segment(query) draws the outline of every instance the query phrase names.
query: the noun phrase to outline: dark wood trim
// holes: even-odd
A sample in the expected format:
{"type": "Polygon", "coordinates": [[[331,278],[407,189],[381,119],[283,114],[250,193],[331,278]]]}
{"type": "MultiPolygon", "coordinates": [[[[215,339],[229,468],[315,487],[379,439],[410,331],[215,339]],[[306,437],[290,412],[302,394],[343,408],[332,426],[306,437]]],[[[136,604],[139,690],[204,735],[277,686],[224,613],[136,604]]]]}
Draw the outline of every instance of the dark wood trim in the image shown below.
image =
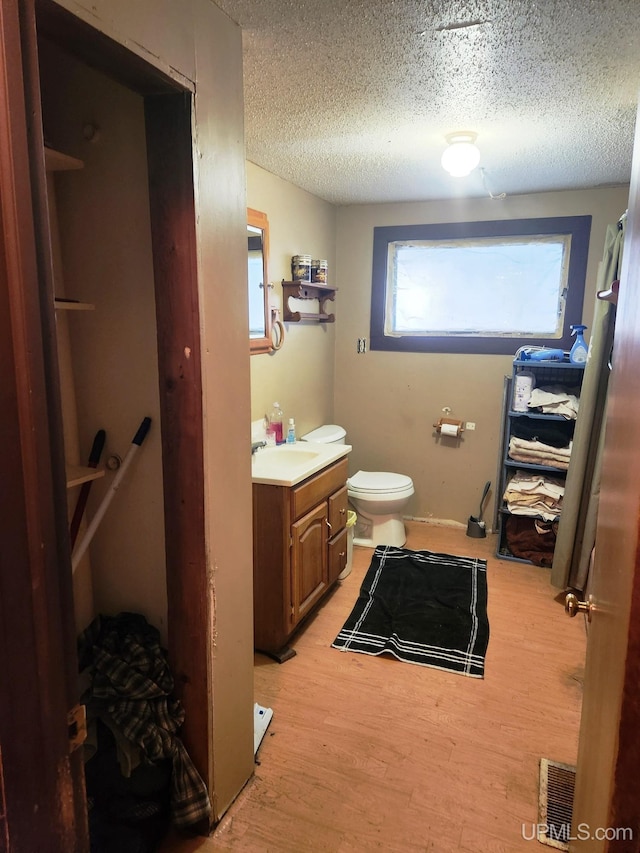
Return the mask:
{"type": "Polygon", "coordinates": [[[54,43],[87,65],[105,74],[125,86],[143,95],[178,92],[183,91],[182,85],[121,44],[115,41],[51,0],[35,0],[37,13],[38,35],[54,43]]]}
{"type": "Polygon", "coordinates": [[[170,660],[178,694],[185,707],[186,717],[182,738],[198,770],[212,789],[209,777],[209,719],[211,700],[209,693],[207,639],[209,632],[209,594],[207,582],[204,528],[203,419],[200,336],[191,127],[191,98],[189,94],[145,97],[150,203],[155,282],[163,462],[169,646],[170,660]]]}
{"type": "Polygon", "coordinates": [[[59,465],[61,428],[55,409],[50,409],[57,367],[49,356],[53,304],[47,305],[50,280],[47,260],[48,240],[42,241],[42,219],[46,206],[42,147],[37,158],[32,152],[42,137],[33,0],[8,0],[0,8],[1,109],[5,112],[0,125],[0,207],[2,243],[0,254],[0,354],[1,373],[0,432],[5,450],[0,496],[2,559],[0,570],[1,679],[0,728],[7,826],[12,850],[61,849],[75,852],[89,850],[80,754],[69,757],[66,714],[75,699],[75,642],[69,642],[72,607],[70,564],[65,524],[62,533],[55,507],[61,485],[59,465]]]}
{"type": "Polygon", "coordinates": [[[541,346],[569,350],[572,344],[570,325],[581,321],[592,216],[576,216],[470,222],[438,223],[375,227],[373,238],[373,263],[371,296],[370,349],[387,351],[492,354],[513,355],[521,345],[541,346]],[[568,281],[568,289],[562,339],[478,338],[455,334],[439,337],[392,337],[384,335],[385,304],[388,244],[400,240],[439,239],[456,239],[476,237],[493,237],[521,235],[549,235],[572,234],[572,240],[568,281]]]}

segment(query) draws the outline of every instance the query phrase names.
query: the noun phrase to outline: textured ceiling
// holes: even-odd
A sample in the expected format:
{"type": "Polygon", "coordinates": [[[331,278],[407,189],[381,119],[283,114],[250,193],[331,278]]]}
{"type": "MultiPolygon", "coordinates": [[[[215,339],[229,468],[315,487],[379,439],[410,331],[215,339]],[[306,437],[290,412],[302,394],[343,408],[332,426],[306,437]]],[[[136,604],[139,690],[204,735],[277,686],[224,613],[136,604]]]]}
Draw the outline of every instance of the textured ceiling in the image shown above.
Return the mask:
{"type": "Polygon", "coordinates": [[[634,125],[640,80],[640,0],[338,0],[215,0],[216,4],[243,27],[246,149],[248,159],[315,195],[338,204],[416,200],[534,192],[625,183],[629,180],[634,125]],[[458,130],[476,131],[482,166],[466,178],[450,178],[439,165],[446,134],[458,130]]]}

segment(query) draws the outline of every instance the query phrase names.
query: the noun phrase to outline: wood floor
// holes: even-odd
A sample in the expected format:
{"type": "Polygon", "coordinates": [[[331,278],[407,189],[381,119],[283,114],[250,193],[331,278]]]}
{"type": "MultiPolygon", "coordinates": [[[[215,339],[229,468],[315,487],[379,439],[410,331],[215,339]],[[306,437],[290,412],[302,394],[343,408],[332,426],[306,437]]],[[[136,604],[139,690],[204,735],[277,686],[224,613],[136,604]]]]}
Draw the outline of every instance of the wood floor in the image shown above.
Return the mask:
{"type": "Polygon", "coordinates": [[[293,642],[298,656],[283,664],[255,655],[255,702],[273,709],[274,717],[259,750],[255,774],[209,839],[167,840],[163,853],[226,851],[285,853],[368,853],[372,851],[455,853],[513,853],[545,849],[529,839],[537,822],[538,766],[541,756],[575,765],[576,758],[586,637],[583,618],[568,619],[548,582],[548,570],[495,559],[495,536],[472,540],[463,530],[414,522],[408,523],[408,548],[484,557],[488,562],[488,612],[491,630],[484,681],[379,657],[338,651],[329,647],[352,608],[372,554],[370,549],[354,548],[353,570],[293,642]]]}

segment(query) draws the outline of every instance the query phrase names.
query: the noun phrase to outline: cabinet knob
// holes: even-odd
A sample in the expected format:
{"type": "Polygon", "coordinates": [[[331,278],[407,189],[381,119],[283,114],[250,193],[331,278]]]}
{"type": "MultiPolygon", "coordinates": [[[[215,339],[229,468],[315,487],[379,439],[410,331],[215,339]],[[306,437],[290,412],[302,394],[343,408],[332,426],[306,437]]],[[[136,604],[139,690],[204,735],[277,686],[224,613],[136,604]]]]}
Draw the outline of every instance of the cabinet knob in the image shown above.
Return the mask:
{"type": "Polygon", "coordinates": [[[344,515],[346,512],[347,511],[343,508],[342,507],[339,511],[340,515],[344,515]]]}

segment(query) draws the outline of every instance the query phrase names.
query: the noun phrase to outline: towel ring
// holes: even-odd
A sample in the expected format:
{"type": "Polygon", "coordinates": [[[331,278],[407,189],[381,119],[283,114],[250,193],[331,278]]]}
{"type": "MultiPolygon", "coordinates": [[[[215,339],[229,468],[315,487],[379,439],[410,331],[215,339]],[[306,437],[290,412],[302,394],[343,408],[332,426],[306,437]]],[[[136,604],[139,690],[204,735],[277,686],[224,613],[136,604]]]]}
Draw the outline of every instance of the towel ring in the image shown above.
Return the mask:
{"type": "Polygon", "coordinates": [[[271,337],[272,341],[272,349],[276,351],[280,350],[284,342],[285,336],[285,328],[283,323],[279,318],[277,309],[272,309],[271,337]],[[275,339],[274,338],[274,329],[276,330],[275,339]]]}

